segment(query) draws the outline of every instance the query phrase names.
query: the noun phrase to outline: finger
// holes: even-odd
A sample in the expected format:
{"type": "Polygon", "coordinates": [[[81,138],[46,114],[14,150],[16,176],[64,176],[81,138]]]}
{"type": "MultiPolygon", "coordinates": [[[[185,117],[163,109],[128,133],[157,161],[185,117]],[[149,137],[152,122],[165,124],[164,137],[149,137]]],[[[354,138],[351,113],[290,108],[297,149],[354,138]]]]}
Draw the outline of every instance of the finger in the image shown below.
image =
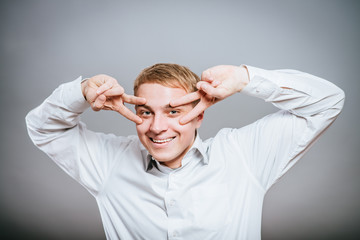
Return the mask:
{"type": "Polygon", "coordinates": [[[135,114],[129,109],[124,105],[120,105],[122,106],[118,106],[118,110],[117,111],[122,115],[131,121],[135,122],[136,124],[140,124],[142,123],[142,119],[138,116],[135,114]]]}
{"type": "Polygon", "coordinates": [[[215,87],[210,84],[202,81],[197,84],[198,89],[202,91],[208,95],[210,97],[221,99],[223,99],[226,95],[226,91],[224,88],[218,87],[220,88],[215,87]]]}
{"type": "Polygon", "coordinates": [[[112,88],[114,84],[115,80],[111,78],[107,79],[106,79],[104,84],[103,84],[97,89],[96,94],[101,95],[99,94],[103,94],[106,91],[112,88]]]}
{"type": "Polygon", "coordinates": [[[104,95],[109,97],[114,96],[121,96],[124,92],[124,88],[119,85],[116,86],[103,92],[104,95]]]}
{"type": "Polygon", "coordinates": [[[201,81],[204,81],[212,83],[214,80],[211,70],[212,69],[208,69],[204,71],[201,76],[201,81]]]}
{"type": "Polygon", "coordinates": [[[92,109],[95,111],[98,111],[102,109],[103,108],[106,101],[106,96],[102,95],[98,96],[95,100],[92,105],[92,109]]]}
{"type": "Polygon", "coordinates": [[[201,77],[201,81],[205,81],[211,83],[212,86],[215,87],[219,86],[221,83],[222,82],[216,79],[218,78],[213,76],[217,76],[216,73],[216,69],[212,68],[209,68],[202,73],[201,77]]]}
{"type": "Polygon", "coordinates": [[[185,95],[181,97],[170,101],[170,106],[172,107],[176,107],[182,105],[188,104],[200,99],[201,95],[199,91],[197,91],[185,95]]]}
{"type": "Polygon", "coordinates": [[[217,87],[221,84],[221,82],[217,80],[214,80],[211,84],[212,86],[216,88],[217,87]]]}
{"type": "Polygon", "coordinates": [[[180,124],[183,125],[187,124],[188,123],[193,120],[193,119],[197,117],[209,107],[201,101],[193,108],[193,109],[179,120],[180,124]]]}
{"type": "Polygon", "coordinates": [[[146,103],[146,99],[144,98],[131,95],[125,94],[125,92],[122,96],[123,101],[130,104],[139,105],[144,105],[146,103]]]}
{"type": "Polygon", "coordinates": [[[216,87],[211,86],[213,85],[209,83],[204,81],[201,81],[197,83],[197,87],[200,91],[201,90],[207,94],[211,95],[212,97],[213,92],[214,94],[215,88],[216,87]]]}

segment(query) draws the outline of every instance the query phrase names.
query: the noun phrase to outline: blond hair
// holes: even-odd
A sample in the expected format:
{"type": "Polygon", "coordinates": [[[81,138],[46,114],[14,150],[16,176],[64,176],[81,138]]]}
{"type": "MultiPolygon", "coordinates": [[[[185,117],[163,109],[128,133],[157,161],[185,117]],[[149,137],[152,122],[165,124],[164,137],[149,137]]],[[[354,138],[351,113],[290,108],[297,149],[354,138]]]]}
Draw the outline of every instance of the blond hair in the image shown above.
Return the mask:
{"type": "Polygon", "coordinates": [[[177,64],[163,63],[159,63],[146,68],[140,72],[136,79],[134,83],[134,95],[136,95],[137,91],[141,84],[148,83],[155,83],[160,84],[167,87],[174,87],[174,88],[178,87],[182,88],[189,93],[197,90],[196,85],[197,82],[200,81],[200,78],[188,68],[177,64]]]}

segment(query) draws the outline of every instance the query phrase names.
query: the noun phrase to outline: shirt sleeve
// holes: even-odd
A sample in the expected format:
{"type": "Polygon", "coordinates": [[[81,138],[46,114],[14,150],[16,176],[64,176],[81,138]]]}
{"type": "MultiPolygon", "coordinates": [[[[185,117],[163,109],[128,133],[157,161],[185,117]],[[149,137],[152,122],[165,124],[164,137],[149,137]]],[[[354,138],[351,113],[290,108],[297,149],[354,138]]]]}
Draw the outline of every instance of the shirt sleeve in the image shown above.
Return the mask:
{"type": "Polygon", "coordinates": [[[85,187],[92,195],[96,195],[100,190],[110,171],[114,161],[114,151],[111,149],[117,149],[116,154],[121,154],[121,149],[124,149],[131,139],[123,137],[117,137],[112,134],[95,133],[87,129],[85,124],[80,121],[80,115],[90,106],[84,98],[81,89],[81,76],[74,81],[60,85],[42,104],[28,113],[26,117],[26,122],[29,135],[35,145],[47,154],[58,165],[68,174],[85,187]]]}
{"type": "Polygon", "coordinates": [[[257,180],[264,189],[268,189],[299,160],[318,138],[331,124],[342,110],[345,96],[343,91],[333,84],[325,80],[306,73],[293,70],[275,70],[271,71],[247,66],[249,72],[250,80],[249,84],[242,90],[242,93],[263,99],[267,102],[271,102],[275,106],[280,109],[278,112],[269,115],[243,128],[231,130],[231,139],[238,144],[237,146],[239,153],[247,166],[250,172],[257,180]]]}

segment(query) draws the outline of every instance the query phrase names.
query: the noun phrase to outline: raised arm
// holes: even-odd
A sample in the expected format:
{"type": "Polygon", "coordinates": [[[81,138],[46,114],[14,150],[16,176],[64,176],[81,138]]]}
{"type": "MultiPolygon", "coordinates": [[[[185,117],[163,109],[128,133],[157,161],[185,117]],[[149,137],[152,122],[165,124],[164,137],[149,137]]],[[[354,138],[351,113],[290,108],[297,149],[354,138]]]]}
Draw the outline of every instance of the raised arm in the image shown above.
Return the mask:
{"type": "Polygon", "coordinates": [[[94,111],[105,110],[112,110],[118,112],[130,120],[136,123],[141,123],[141,119],[127,108],[124,104],[126,102],[132,104],[143,104],[147,101],[145,99],[126,94],[123,89],[114,78],[106,75],[97,75],[86,80],[79,78],[75,81],[63,84],[58,87],[41,105],[29,112],[26,119],[31,139],[36,142],[40,136],[47,137],[46,133],[53,134],[57,131],[63,131],[76,126],[79,122],[79,118],[83,111],[91,106],[94,111]]]}
{"type": "Polygon", "coordinates": [[[130,96],[125,94],[123,89],[113,78],[103,75],[99,75],[84,81],[80,77],[74,81],[60,85],[42,104],[28,113],[26,120],[29,135],[35,145],[43,151],[61,167],[62,169],[88,189],[95,195],[103,180],[109,172],[114,160],[111,156],[114,154],[121,154],[122,149],[121,146],[126,146],[130,139],[123,137],[116,137],[111,134],[96,133],[87,129],[85,124],[80,121],[81,114],[91,105],[94,110],[107,109],[117,111],[129,119],[134,121],[138,121],[123,104],[125,102],[139,104],[144,103],[145,99],[130,96]],[[110,149],[116,149],[117,153],[112,153],[110,149]],[[108,147],[112,144],[117,144],[114,148],[108,147]]]}
{"type": "Polygon", "coordinates": [[[207,69],[202,73],[201,80],[197,84],[198,91],[188,94],[181,98],[172,100],[170,104],[174,107],[199,100],[195,108],[180,120],[180,124],[185,124],[197,116],[206,109],[216,103],[238,92],[264,99],[266,101],[271,102],[276,106],[281,109],[287,110],[300,116],[304,114],[313,114],[317,111],[336,108],[338,114],[342,108],[344,97],[344,92],[333,84],[325,80],[306,73],[293,70],[277,70],[271,71],[243,65],[237,66],[220,65],[207,69]]]}
{"type": "Polygon", "coordinates": [[[228,150],[224,152],[234,152],[238,163],[245,162],[249,170],[266,190],[300,159],[318,138],[331,124],[340,113],[344,103],[344,92],[339,88],[330,82],[315,76],[294,70],[266,70],[249,66],[236,67],[216,66],[210,70],[210,77],[203,74],[209,74],[208,70],[203,73],[202,80],[198,85],[198,91],[172,101],[171,105],[180,105],[186,102],[190,102],[200,99],[198,104],[182,121],[186,122],[216,102],[229,96],[233,93],[238,92],[259,98],[271,103],[281,110],[260,119],[247,126],[237,129],[223,129],[219,134],[221,148],[228,150]],[[245,68],[249,76],[248,83],[245,77],[233,73],[245,68]],[[203,79],[212,79],[204,83],[203,79]]]}

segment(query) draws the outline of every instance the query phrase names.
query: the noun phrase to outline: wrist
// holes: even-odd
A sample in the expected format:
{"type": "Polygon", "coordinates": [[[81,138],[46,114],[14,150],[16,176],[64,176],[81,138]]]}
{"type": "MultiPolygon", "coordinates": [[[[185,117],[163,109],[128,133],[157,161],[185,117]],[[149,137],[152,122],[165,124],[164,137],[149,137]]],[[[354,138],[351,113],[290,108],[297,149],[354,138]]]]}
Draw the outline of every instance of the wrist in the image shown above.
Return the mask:
{"type": "Polygon", "coordinates": [[[242,64],[238,68],[238,77],[239,81],[238,86],[238,92],[241,92],[242,89],[246,87],[250,80],[249,74],[247,66],[242,64]]]}
{"type": "Polygon", "coordinates": [[[86,78],[82,80],[81,83],[81,91],[85,100],[87,100],[86,95],[87,82],[88,78],[86,78]]]}

